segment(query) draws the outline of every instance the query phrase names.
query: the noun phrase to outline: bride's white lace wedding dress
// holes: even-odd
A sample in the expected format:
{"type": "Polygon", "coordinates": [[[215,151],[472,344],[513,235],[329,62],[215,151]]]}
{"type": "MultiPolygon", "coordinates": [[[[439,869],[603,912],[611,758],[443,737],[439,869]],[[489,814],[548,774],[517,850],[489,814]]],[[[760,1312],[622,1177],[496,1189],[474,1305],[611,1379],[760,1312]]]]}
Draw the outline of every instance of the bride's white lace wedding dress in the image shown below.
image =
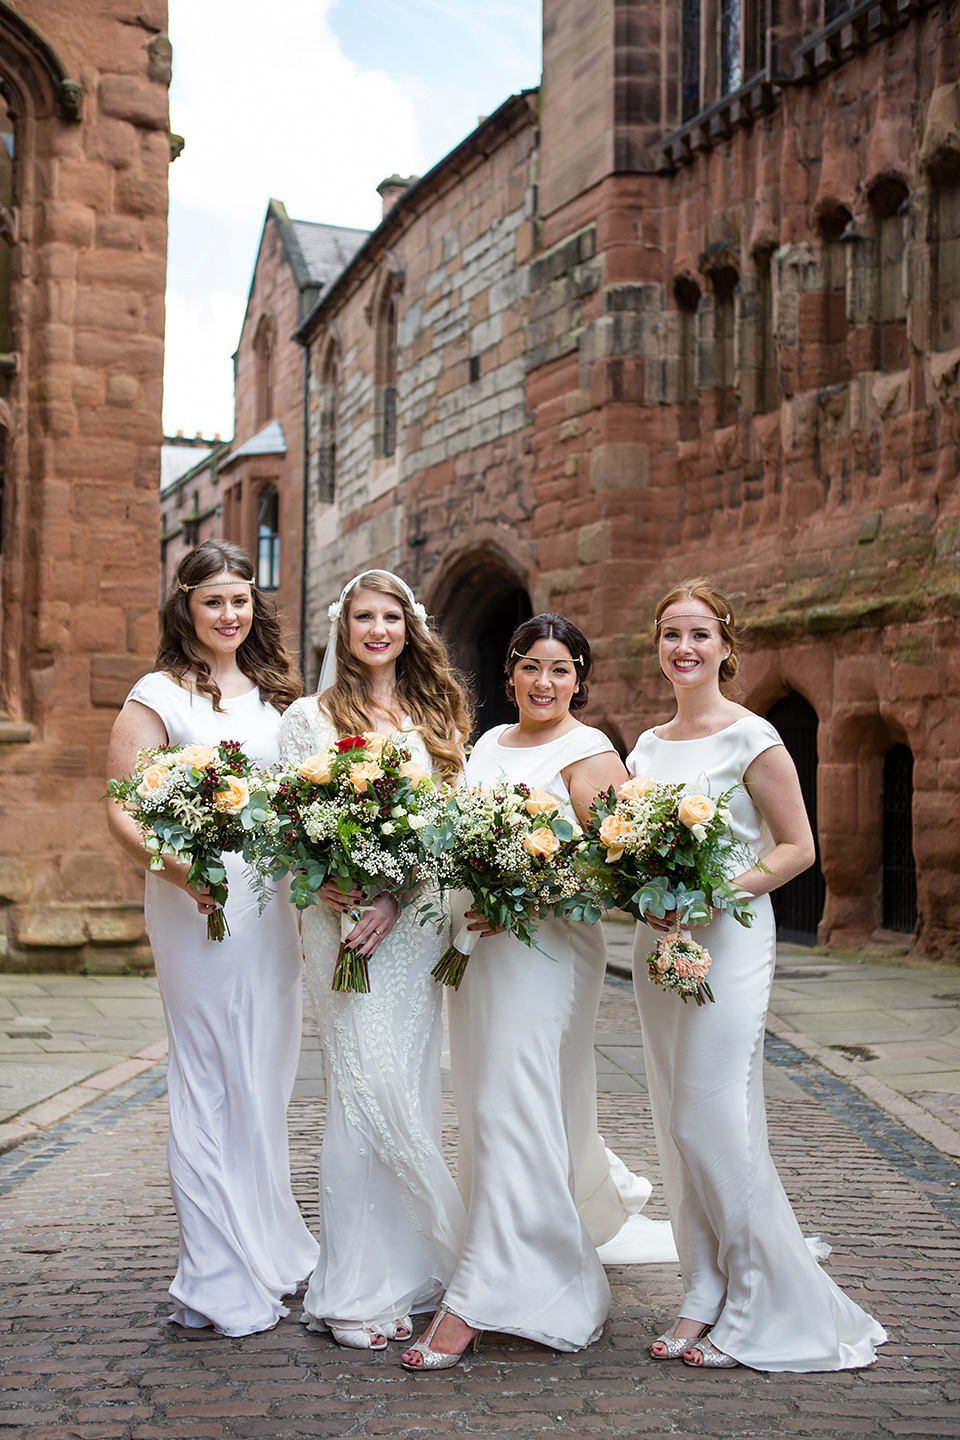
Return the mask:
{"type": "MultiPolygon", "coordinates": [[[[464,1207],[441,1152],[440,1071],[442,990],[430,972],[448,942],[448,929],[420,923],[416,905],[406,908],[371,960],[369,994],[336,993],[330,988],[340,939],[339,913],[322,903],[303,912],[302,931],[307,986],[319,1026],[326,1066],[327,1112],[319,1171],[320,1255],[304,1301],[304,1321],[313,1329],[386,1324],[408,1313],[430,1309],[441,1296],[455,1268],[464,1228],[464,1207]]],[[[284,714],[281,732],[281,757],[288,766],[327,748],[338,738],[333,724],[312,695],[296,702],[284,714]]],[[[412,728],[401,735],[414,761],[431,770],[432,761],[419,733],[412,728]]]]}

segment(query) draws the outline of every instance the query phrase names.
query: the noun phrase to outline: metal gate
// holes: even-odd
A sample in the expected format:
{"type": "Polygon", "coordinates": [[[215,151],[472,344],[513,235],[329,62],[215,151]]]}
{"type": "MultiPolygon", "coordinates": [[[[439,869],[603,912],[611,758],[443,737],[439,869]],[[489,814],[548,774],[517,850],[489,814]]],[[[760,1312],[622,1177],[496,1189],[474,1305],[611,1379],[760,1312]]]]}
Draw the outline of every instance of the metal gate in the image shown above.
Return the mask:
{"type": "Polygon", "coordinates": [[[818,719],[814,708],[797,693],[793,692],[774,704],[766,717],[779,733],[797,768],[802,794],[815,839],[816,859],[812,867],[771,894],[780,939],[802,944],[816,944],[819,921],[823,912],[826,889],[821,868],[817,816],[817,741],[818,719]]]}
{"type": "Polygon", "coordinates": [[[901,932],[912,932],[916,927],[917,917],[916,869],[913,848],[913,757],[909,748],[901,744],[893,747],[886,757],[883,775],[883,857],[882,880],[882,922],[884,928],[901,932]]]}

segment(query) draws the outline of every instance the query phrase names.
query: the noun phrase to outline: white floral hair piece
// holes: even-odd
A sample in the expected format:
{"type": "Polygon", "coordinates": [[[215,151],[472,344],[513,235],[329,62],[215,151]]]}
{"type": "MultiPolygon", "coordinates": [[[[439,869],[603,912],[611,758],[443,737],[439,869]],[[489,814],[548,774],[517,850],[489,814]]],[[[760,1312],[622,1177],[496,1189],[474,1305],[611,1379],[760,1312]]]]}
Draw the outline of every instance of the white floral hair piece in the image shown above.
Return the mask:
{"type": "MultiPolygon", "coordinates": [[[[352,589],[371,570],[364,570],[350,579],[344,587],[338,599],[329,605],[327,612],[330,624],[328,642],[321,667],[317,690],[321,694],[333,686],[336,680],[336,631],[346,598],[352,589]]],[[[394,572],[381,572],[387,575],[397,584],[409,601],[413,615],[426,632],[427,629],[427,612],[425,606],[417,600],[407,583],[394,572]]]]}
{"type": "MultiPolygon", "coordinates": [[[[421,602],[417,601],[412,590],[404,580],[392,572],[384,571],[402,590],[410,603],[413,614],[425,628],[428,618],[426,608],[421,602]]],[[[336,624],[342,613],[345,600],[351,590],[363,577],[372,572],[365,570],[351,578],[344,587],[337,601],[330,604],[327,612],[331,625],[336,624]]]]}

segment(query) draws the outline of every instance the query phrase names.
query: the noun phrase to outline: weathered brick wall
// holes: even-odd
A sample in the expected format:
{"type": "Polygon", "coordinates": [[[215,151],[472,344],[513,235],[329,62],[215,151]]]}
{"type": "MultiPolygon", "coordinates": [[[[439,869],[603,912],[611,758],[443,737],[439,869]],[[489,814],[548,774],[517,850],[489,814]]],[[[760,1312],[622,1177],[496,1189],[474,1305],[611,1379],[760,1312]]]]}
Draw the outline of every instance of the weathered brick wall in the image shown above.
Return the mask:
{"type": "MultiPolygon", "coordinates": [[[[342,343],[339,502],[313,512],[311,598],[314,644],[325,641],[325,607],[344,577],[367,563],[388,563],[419,585],[456,640],[506,571],[537,608],[565,608],[597,643],[592,717],[626,744],[670,707],[653,655],[650,617],[657,595],[686,574],[711,572],[732,591],[748,624],[742,698],[760,711],[795,690],[819,715],[820,839],[828,893],[820,938],[859,942],[879,925],[882,760],[893,744],[906,743],[914,755],[914,833],[922,951],[958,953],[960,826],[954,814],[959,778],[957,391],[960,368],[960,95],[957,86],[958,5],[920,6],[877,34],[852,30],[814,56],[821,73],[797,58],[813,20],[772,35],[777,74],[801,77],[733,106],[672,155],[651,147],[650,124],[676,125],[677,56],[656,53],[656,5],[623,6],[619,24],[571,66],[570,37],[594,7],[560,1],[546,7],[542,145],[517,160],[492,188],[505,148],[449,185],[443,173],[381,240],[401,275],[400,449],[393,463],[375,459],[373,371],[369,311],[378,278],[371,273],[344,290],[335,317],[342,343]],[[503,331],[518,337],[498,376],[498,410],[462,374],[501,297],[510,294],[503,331]],[[632,162],[616,174],[598,172],[608,81],[630,74],[629,100],[613,111],[632,162]],[[490,274],[463,274],[480,249],[462,233],[470,214],[492,229],[490,274]],[[535,247],[508,188],[540,175],[535,247]],[[493,438],[481,428],[525,408],[527,423],[493,438]],[[508,215],[519,216],[516,255],[497,248],[508,215]],[[573,116],[583,120],[578,149],[563,148],[573,116]],[[513,357],[526,369],[520,402],[513,357]]],[[[660,35],[676,41],[662,6],[660,35]]]]}
{"type": "Polygon", "coordinates": [[[535,414],[537,603],[562,604],[599,637],[598,714],[627,740],[666,711],[668,697],[652,656],[649,617],[657,595],[683,575],[706,570],[733,590],[750,626],[743,699],[760,710],[793,689],[811,701],[820,720],[820,834],[828,897],[820,936],[839,942],[865,938],[878,922],[881,774],[884,754],[897,742],[908,744],[915,758],[914,832],[922,949],[957,953],[960,828],[954,814],[958,780],[958,545],[956,276],[948,212],[957,179],[957,6],[941,6],[847,59],[819,82],[783,90],[775,112],[705,147],[667,176],[612,179],[546,220],[545,240],[568,259],[568,292],[582,286],[582,265],[570,249],[592,207],[596,213],[597,295],[554,321],[556,348],[529,376],[527,400],[535,414]],[[759,381],[765,347],[773,363],[776,403],[765,406],[759,381]],[[724,320],[723,286],[732,266],[735,285],[724,320]]]}
{"type": "Polygon", "coordinates": [[[0,64],[18,98],[16,240],[13,252],[12,333],[19,366],[11,387],[2,562],[2,706],[8,718],[0,724],[0,963],[27,968],[64,963],[121,963],[135,955],[142,936],[141,880],[108,838],[102,805],[106,743],[115,713],[134,677],[149,668],[155,642],[158,560],[158,499],[167,207],[169,47],[164,0],[78,6],[53,0],[21,0],[17,8],[61,58],[69,78],[83,88],[79,118],[70,120],[41,68],[13,43],[4,46],[0,64]]]}
{"type": "Polygon", "coordinates": [[[520,128],[503,140],[484,163],[438,189],[439,193],[370,264],[368,274],[318,326],[311,341],[310,443],[313,486],[321,435],[320,408],[321,372],[331,335],[337,338],[340,365],[336,493],[332,504],[312,507],[309,582],[311,640],[315,653],[327,643],[326,609],[346,578],[365,566],[381,564],[400,572],[419,588],[428,587],[438,563],[460,544],[470,547],[481,530],[487,543],[512,552],[529,514],[528,482],[531,470],[524,382],[528,262],[533,242],[534,116],[525,110],[520,128]],[[376,297],[392,273],[398,296],[398,435],[395,455],[377,457],[374,363],[376,297]]]}

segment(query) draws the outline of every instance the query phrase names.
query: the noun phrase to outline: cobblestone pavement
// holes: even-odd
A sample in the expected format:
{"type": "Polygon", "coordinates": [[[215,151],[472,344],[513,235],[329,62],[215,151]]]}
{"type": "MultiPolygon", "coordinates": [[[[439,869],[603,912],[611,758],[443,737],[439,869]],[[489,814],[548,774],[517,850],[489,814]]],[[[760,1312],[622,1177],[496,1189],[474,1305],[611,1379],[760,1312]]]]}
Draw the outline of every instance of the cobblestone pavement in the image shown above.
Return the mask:
{"type": "MultiPolygon", "coordinates": [[[[560,1355],[509,1338],[491,1336],[454,1371],[427,1376],[406,1375],[397,1365],[397,1346],[375,1357],[343,1350],[297,1324],[297,1308],[270,1334],[237,1340],[201,1332],[192,1339],[165,1322],[165,1290],[175,1263],[176,1231],[164,1170],[165,1107],[162,1066],[151,1066],[0,1158],[0,1219],[4,1282],[0,1303],[4,1440],[239,1440],[394,1435],[429,1440],[458,1436],[756,1436],[957,1436],[960,1432],[960,1209],[955,1165],[933,1146],[785,1039],[773,1034],[767,1048],[771,1142],[803,1227],[832,1241],[829,1272],[887,1325],[891,1338],[872,1370],[817,1376],[765,1375],[744,1370],[703,1373],[648,1360],[645,1345],[671,1317],[678,1287],[675,1265],[610,1269],[614,1309],[601,1341],[580,1355],[560,1355]]],[[[607,982],[598,1030],[601,1129],[628,1163],[658,1179],[632,996],[624,980],[607,982]]],[[[301,1094],[290,1110],[296,1192],[312,1223],[315,1158],[323,1121],[320,1077],[301,1071],[301,1094]]],[[[445,1130],[452,1158],[455,1135],[452,1111],[445,1130]]],[[[664,1213],[657,1191],[650,1212],[664,1213]]]]}

